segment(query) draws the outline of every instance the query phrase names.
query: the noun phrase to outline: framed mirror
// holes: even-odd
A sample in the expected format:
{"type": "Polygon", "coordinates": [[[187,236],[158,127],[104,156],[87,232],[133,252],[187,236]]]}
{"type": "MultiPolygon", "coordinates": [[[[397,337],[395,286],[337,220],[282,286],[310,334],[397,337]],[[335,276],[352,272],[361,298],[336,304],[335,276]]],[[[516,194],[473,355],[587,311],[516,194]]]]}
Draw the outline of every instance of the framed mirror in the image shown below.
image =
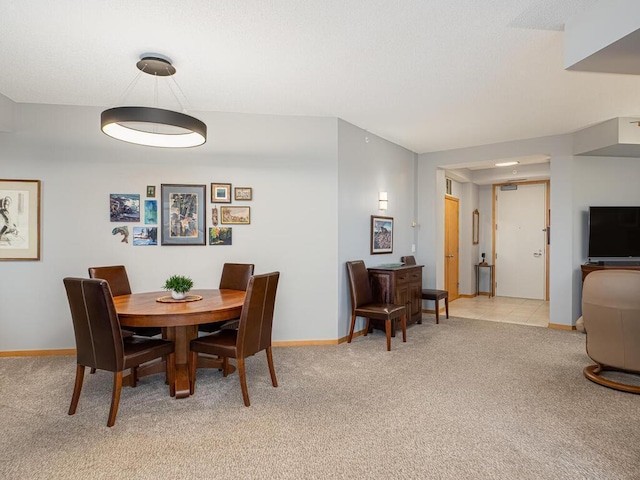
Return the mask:
{"type": "Polygon", "coordinates": [[[479,213],[478,209],[473,210],[472,227],[472,243],[475,245],[479,243],[479,213]]]}

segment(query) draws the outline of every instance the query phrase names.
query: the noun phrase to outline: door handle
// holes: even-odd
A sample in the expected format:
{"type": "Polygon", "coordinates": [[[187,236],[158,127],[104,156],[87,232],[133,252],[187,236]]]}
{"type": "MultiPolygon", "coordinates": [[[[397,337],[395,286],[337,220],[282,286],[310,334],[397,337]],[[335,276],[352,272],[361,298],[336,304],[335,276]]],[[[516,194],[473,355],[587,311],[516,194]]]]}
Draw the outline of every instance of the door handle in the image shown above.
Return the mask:
{"type": "Polygon", "coordinates": [[[446,258],[452,258],[455,256],[452,254],[448,254],[450,255],[446,255],[446,258]]]}
{"type": "Polygon", "coordinates": [[[538,257],[542,256],[542,252],[541,250],[538,252],[534,252],[533,255],[534,257],[538,257]]]}

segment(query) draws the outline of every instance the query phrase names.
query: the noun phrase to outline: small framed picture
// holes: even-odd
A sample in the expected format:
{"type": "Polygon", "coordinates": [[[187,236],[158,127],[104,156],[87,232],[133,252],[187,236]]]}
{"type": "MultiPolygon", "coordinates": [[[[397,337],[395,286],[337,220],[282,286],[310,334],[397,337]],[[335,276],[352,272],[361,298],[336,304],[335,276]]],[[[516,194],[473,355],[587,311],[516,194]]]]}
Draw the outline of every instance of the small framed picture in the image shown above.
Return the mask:
{"type": "Polygon", "coordinates": [[[211,203],[231,203],[231,183],[211,183],[211,203]]]}
{"type": "Polygon", "coordinates": [[[140,194],[110,194],[110,222],[140,222],[140,194]]]}
{"type": "MultiPolygon", "coordinates": [[[[0,179],[0,260],[40,260],[40,180],[20,180],[0,179]]],[[[11,281],[7,276],[7,281],[11,281]]]]}
{"type": "Polygon", "coordinates": [[[232,245],[232,227],[219,227],[215,226],[209,228],[209,245],[232,245]]]}
{"type": "Polygon", "coordinates": [[[146,187],[146,196],[149,198],[155,198],[156,194],[156,187],[152,185],[150,185],[146,187]]]}
{"type": "Polygon", "coordinates": [[[224,206],[220,208],[221,224],[250,224],[250,207],[246,206],[224,206]]]}
{"type": "Polygon", "coordinates": [[[133,226],[133,246],[150,246],[157,245],[157,227],[137,227],[133,226]]]}
{"type": "Polygon", "coordinates": [[[371,215],[371,254],[384,254],[393,252],[393,217],[387,217],[375,216],[371,215]]]}
{"type": "Polygon", "coordinates": [[[252,188],[250,187],[235,187],[234,190],[234,200],[239,201],[248,201],[252,200],[252,188]]]}

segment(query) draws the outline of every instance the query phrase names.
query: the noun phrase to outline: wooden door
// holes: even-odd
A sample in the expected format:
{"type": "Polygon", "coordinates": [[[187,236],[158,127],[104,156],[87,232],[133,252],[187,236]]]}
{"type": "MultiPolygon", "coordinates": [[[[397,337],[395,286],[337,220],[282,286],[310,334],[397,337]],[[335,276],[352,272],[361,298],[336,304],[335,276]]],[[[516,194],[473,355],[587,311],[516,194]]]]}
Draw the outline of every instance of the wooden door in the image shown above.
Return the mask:
{"type": "Polygon", "coordinates": [[[445,288],[448,292],[450,302],[459,297],[459,289],[458,291],[459,278],[459,199],[447,196],[445,198],[445,288]]]}

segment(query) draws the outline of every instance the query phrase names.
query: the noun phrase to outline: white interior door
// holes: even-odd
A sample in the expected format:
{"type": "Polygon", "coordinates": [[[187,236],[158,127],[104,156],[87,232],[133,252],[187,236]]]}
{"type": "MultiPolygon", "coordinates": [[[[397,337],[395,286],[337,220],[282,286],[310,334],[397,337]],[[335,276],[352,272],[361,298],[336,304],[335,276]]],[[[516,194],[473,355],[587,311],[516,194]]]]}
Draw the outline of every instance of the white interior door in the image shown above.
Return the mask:
{"type": "Polygon", "coordinates": [[[498,186],[496,198],[496,256],[495,261],[496,295],[502,296],[545,300],[546,262],[546,233],[545,213],[546,183],[517,185],[517,190],[501,190],[498,186]]]}

